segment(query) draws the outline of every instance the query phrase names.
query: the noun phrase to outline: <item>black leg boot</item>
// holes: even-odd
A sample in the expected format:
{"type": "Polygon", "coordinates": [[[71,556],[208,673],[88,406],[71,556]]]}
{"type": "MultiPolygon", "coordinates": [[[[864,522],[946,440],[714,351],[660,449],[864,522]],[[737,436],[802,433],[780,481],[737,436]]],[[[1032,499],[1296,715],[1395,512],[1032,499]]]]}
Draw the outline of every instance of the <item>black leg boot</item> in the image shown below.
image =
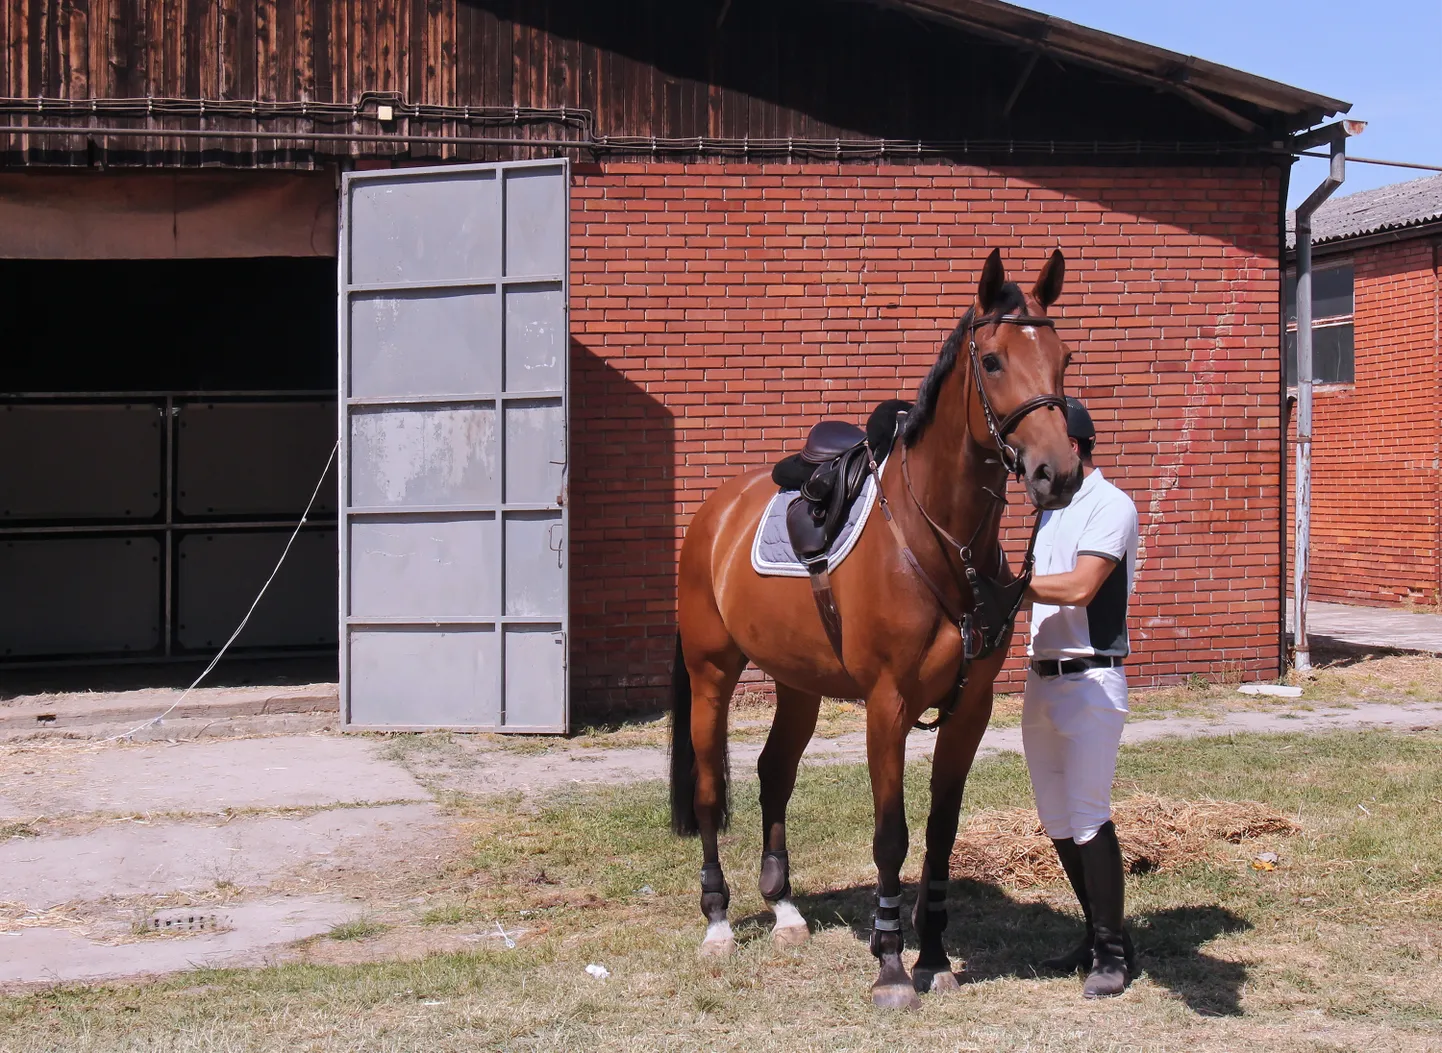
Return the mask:
{"type": "Polygon", "coordinates": [[[1073,950],[1063,955],[1042,961],[1040,965],[1043,970],[1065,974],[1083,970],[1089,971],[1093,965],[1095,937],[1090,903],[1087,893],[1080,847],[1071,838],[1051,840],[1084,914],[1086,925],[1085,935],[1081,943],[1073,950]]]}
{"type": "Polygon", "coordinates": [[[1079,846],[1094,929],[1094,962],[1084,987],[1084,995],[1089,998],[1104,998],[1122,994],[1130,980],[1129,945],[1124,929],[1124,864],[1114,825],[1109,820],[1091,841],[1079,846]]]}

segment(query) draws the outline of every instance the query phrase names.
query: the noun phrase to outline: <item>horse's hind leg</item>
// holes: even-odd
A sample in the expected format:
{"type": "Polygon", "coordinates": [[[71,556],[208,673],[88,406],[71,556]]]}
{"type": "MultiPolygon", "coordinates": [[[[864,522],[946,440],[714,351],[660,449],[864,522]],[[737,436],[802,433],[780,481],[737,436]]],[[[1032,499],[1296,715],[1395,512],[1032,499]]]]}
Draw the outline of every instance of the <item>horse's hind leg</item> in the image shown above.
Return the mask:
{"type": "Polygon", "coordinates": [[[695,813],[703,850],[701,907],[708,926],[700,952],[705,957],[727,957],[736,947],[727,914],[730,896],[719,858],[718,835],[729,823],[727,739],[729,703],[746,660],[733,643],[730,649],[687,664],[691,680],[691,740],[695,753],[695,813]]]}
{"type": "Polygon", "coordinates": [[[778,682],[776,686],[777,708],[772,727],[758,763],[763,833],[760,890],[776,917],[772,941],[779,947],[799,946],[809,940],[809,930],[804,919],[792,903],[786,837],[786,809],[794,788],[799,761],[814,732],[819,712],[820,695],[798,691],[778,682]]]}

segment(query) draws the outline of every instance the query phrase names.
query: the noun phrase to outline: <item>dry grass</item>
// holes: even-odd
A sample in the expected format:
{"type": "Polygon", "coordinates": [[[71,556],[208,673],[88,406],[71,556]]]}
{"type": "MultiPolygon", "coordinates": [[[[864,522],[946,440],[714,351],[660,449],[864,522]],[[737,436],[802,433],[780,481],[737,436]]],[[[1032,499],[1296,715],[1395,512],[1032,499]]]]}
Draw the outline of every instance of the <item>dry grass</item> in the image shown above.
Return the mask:
{"type": "MultiPolygon", "coordinates": [[[[1274,809],[1256,802],[1233,802],[1210,800],[1184,801],[1143,793],[1116,802],[1113,816],[1129,874],[1144,874],[1213,859],[1220,844],[1238,845],[1267,835],[1289,835],[1299,831],[1300,825],[1274,809]]],[[[952,878],[996,882],[1010,888],[1025,889],[1062,882],[1065,878],[1052,846],[1032,809],[1010,809],[974,814],[959,835],[950,866],[952,878]]]]}
{"type": "MultiPolygon", "coordinates": [[[[261,970],[197,972],[147,985],[63,986],[0,1001],[0,1048],[9,1053],[167,1051],[175,1053],[520,1050],[864,1050],[929,1048],[1071,1053],[1129,1050],[1214,1052],[1253,1048],[1290,1053],[1371,1049],[1419,1051],[1442,1048],[1442,848],[1435,816],[1442,793],[1442,734],[1342,733],[1157,743],[1123,750],[1119,779],[1124,807],[1151,816],[1156,838],[1209,836],[1203,852],[1128,878],[1129,912],[1145,971],[1125,999],[1099,1006],[1082,1001],[1076,979],[1040,979],[1031,965],[1074,939],[1080,925],[1063,882],[1024,888],[1005,869],[952,885],[948,949],[971,982],[904,1017],[876,1012],[865,995],[876,969],[863,941],[873,901],[870,798],[863,765],[803,767],[789,826],[797,901],[813,925],[814,941],[799,953],[773,950],[755,880],[759,814],[751,793],[737,793],[735,828],[721,840],[740,952],[727,964],[697,962],[696,845],[666,833],[664,787],[654,783],[567,791],[518,810],[515,798],[473,802],[465,812],[476,836],[459,869],[433,876],[411,919],[367,940],[314,940],[305,962],[261,970]],[[1249,859],[1262,844],[1283,858],[1275,872],[1252,871],[1249,859]],[[589,963],[606,965],[612,978],[599,982],[584,973],[589,963]],[[408,924],[426,936],[403,939],[408,924]],[[517,945],[506,948],[498,923],[517,945]]],[[[969,816],[1014,815],[1028,799],[1024,764],[1013,755],[980,762],[968,783],[969,816]]],[[[913,843],[904,876],[916,881],[927,801],[925,764],[907,770],[908,817],[913,843]]]]}

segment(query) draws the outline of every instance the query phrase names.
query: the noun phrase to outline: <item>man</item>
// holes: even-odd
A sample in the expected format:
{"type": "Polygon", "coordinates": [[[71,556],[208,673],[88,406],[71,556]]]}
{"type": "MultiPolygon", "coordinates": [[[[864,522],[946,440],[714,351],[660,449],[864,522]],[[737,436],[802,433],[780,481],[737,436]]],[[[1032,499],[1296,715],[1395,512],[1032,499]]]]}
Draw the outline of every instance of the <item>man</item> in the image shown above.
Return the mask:
{"type": "Polygon", "coordinates": [[[1128,708],[1123,662],[1129,653],[1126,614],[1138,546],[1138,516],[1131,498],[1107,481],[1091,461],[1096,432],[1088,411],[1077,399],[1067,398],[1067,428],[1082,465],[1084,482],[1068,507],[1043,513],[1036,543],[1036,573],[1025,595],[1031,602],[1030,668],[1025,688],[1022,728],[1024,749],[1040,818],[1081,905],[1087,926],[1085,941],[1071,953],[1041,964],[1054,971],[1090,970],[1083,991],[1088,999],[1121,995],[1135,971],[1131,943],[1124,930],[1124,867],[1111,815],[1110,798],[1121,734],[1128,708]]]}

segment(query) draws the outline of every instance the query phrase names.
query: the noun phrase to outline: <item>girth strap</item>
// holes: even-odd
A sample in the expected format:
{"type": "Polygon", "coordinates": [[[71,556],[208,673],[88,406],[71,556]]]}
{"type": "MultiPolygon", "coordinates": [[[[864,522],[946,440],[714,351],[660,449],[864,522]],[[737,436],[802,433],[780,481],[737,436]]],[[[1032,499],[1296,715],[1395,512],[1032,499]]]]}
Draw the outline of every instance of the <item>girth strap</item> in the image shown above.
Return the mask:
{"type": "Polygon", "coordinates": [[[842,648],[843,643],[841,618],[830,583],[827,555],[823,553],[818,557],[807,564],[808,574],[814,600],[829,641],[839,661],[844,662],[842,648]]]}

